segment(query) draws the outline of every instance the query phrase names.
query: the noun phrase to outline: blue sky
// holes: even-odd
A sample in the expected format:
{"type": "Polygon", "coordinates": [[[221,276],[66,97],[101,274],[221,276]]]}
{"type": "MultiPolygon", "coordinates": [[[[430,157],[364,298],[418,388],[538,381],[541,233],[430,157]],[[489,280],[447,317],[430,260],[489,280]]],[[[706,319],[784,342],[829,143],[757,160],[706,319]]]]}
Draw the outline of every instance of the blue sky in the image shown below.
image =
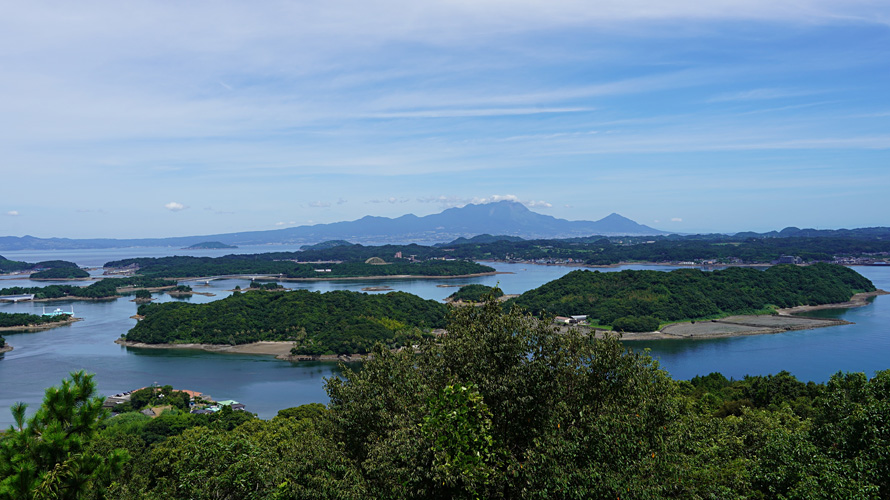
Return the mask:
{"type": "Polygon", "coordinates": [[[0,235],[58,237],[156,237],[270,229],[378,216],[425,215],[467,203],[514,199],[541,213],[569,219],[597,220],[614,211],[647,225],[677,232],[725,232],[780,229],[787,226],[830,228],[890,225],[890,5],[885,1],[755,0],[665,1],[348,1],[83,3],[18,2],[6,6],[0,22],[0,193],[0,235]]]}

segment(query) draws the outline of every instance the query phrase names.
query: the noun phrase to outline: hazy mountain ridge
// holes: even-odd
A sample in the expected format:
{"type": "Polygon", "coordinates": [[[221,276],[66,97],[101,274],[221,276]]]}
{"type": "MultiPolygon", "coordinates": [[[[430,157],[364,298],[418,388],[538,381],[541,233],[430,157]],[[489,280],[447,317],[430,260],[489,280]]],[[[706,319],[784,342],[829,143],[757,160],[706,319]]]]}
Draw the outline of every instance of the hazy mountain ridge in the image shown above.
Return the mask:
{"type": "Polygon", "coordinates": [[[293,244],[311,244],[331,240],[347,240],[352,242],[369,244],[390,243],[440,243],[487,233],[531,239],[552,238],[565,238],[597,234],[606,236],[623,235],[655,235],[668,233],[640,224],[614,213],[598,221],[571,221],[537,213],[517,202],[501,202],[450,208],[442,212],[421,217],[409,214],[394,218],[366,216],[356,220],[272,230],[167,238],[123,239],[87,239],[16,237],[0,237],[0,250],[113,248],[148,246],[174,246],[183,247],[210,240],[232,245],[293,244]]]}

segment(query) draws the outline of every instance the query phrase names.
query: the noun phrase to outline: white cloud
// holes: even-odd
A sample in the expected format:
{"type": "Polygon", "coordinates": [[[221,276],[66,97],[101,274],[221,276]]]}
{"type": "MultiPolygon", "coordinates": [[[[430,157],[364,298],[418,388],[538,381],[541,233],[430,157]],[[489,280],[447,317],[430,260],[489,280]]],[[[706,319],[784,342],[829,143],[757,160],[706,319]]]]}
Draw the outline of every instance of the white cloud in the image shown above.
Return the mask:
{"type": "Polygon", "coordinates": [[[485,197],[478,197],[466,198],[454,196],[447,196],[443,195],[418,198],[417,201],[423,203],[437,203],[447,208],[464,206],[468,204],[485,204],[503,201],[508,201],[520,203],[530,208],[552,208],[553,204],[542,200],[522,200],[519,196],[511,194],[502,195],[496,194],[485,197]]]}
{"type": "Polygon", "coordinates": [[[525,203],[526,206],[530,208],[552,208],[553,205],[550,203],[542,200],[540,201],[536,201],[532,200],[530,201],[525,203]]]}
{"type": "Polygon", "coordinates": [[[20,214],[17,210],[7,211],[6,214],[8,216],[19,216],[20,214]]]}
{"type": "Polygon", "coordinates": [[[347,200],[343,198],[339,198],[336,203],[338,204],[336,205],[342,205],[348,202],[347,201],[347,200]]]}
{"type": "Polygon", "coordinates": [[[671,222],[682,222],[683,220],[683,219],[678,217],[670,218],[671,222]]]}
{"type": "MultiPolygon", "coordinates": [[[[281,221],[275,223],[275,226],[281,226],[294,225],[297,223],[294,221],[289,221],[287,222],[281,221]]],[[[310,224],[313,221],[309,221],[310,224]]]]}
{"type": "Polygon", "coordinates": [[[180,203],[173,201],[171,201],[171,202],[164,205],[165,208],[169,210],[174,212],[183,210],[187,208],[186,206],[180,203]]]}
{"type": "Polygon", "coordinates": [[[316,208],[327,208],[331,206],[331,203],[327,202],[317,201],[313,201],[308,204],[309,207],[316,208]]]}

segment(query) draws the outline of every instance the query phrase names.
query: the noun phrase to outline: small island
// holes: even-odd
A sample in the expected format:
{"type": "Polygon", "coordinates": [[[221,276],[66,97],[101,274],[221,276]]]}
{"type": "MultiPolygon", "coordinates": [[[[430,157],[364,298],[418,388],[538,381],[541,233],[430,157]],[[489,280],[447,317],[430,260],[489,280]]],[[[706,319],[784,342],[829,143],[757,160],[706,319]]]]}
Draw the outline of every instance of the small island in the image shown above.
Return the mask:
{"type": "Polygon", "coordinates": [[[478,303],[486,301],[490,297],[497,299],[504,297],[504,293],[500,288],[487,286],[479,284],[472,284],[463,286],[444,300],[447,302],[456,304],[463,303],[478,303]]]}
{"type": "Polygon", "coordinates": [[[56,314],[38,315],[23,313],[0,313],[0,332],[27,332],[40,331],[67,325],[80,320],[82,318],[75,318],[70,314],[56,314]]]}
{"type": "Polygon", "coordinates": [[[137,309],[142,318],[118,343],[126,346],[141,347],[146,344],[167,347],[200,348],[205,345],[211,350],[261,342],[283,342],[293,356],[307,356],[365,354],[379,341],[390,349],[413,345],[423,338],[432,336],[432,330],[445,327],[447,305],[403,292],[392,292],[378,295],[347,291],[320,293],[301,290],[278,292],[249,290],[204,305],[176,302],[145,304],[137,309]]]}
{"type": "Polygon", "coordinates": [[[62,281],[82,279],[89,279],[91,274],[77,267],[59,267],[36,272],[32,273],[29,278],[35,281],[62,281]]]}
{"type": "Polygon", "coordinates": [[[0,337],[0,354],[1,354],[12,351],[13,347],[7,344],[5,338],[1,336],[0,337]]]}
{"type": "Polygon", "coordinates": [[[289,280],[383,279],[450,278],[497,274],[494,268],[467,260],[449,259],[412,260],[404,258],[383,259],[374,255],[353,257],[348,260],[308,262],[299,260],[303,252],[281,252],[275,253],[240,255],[236,254],[217,257],[176,256],[155,258],[137,258],[106,262],[104,268],[136,268],[141,276],[169,279],[187,278],[261,276],[268,279],[289,280]]]}
{"type": "Polygon", "coordinates": [[[132,293],[140,289],[144,289],[154,292],[173,288],[177,286],[175,281],[136,276],[125,278],[106,278],[93,283],[88,286],[77,286],[64,284],[52,285],[41,287],[12,287],[0,289],[0,296],[33,295],[33,302],[46,302],[56,300],[108,300],[118,298],[122,294],[132,293]]]}
{"type": "Polygon", "coordinates": [[[237,246],[225,244],[221,242],[217,241],[211,241],[207,242],[203,242],[194,244],[182,249],[187,250],[202,250],[225,249],[234,249],[238,248],[237,246]]]}

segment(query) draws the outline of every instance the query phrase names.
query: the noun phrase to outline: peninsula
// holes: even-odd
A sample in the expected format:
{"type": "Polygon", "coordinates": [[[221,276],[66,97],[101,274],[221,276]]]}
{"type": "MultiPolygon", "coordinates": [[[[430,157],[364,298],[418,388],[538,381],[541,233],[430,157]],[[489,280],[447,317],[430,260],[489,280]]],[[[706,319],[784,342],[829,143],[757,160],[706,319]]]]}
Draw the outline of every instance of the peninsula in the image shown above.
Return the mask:
{"type": "Polygon", "coordinates": [[[778,315],[782,310],[802,306],[820,306],[845,303],[859,293],[880,293],[869,280],[847,267],[829,264],[816,264],[811,266],[778,265],[764,270],[736,267],[710,272],[693,269],[681,269],[668,272],[627,270],[619,272],[575,271],[521,295],[511,301],[539,316],[552,315],[581,318],[589,324],[623,332],[653,332],[670,323],[701,321],[740,315],[778,315]]]}

